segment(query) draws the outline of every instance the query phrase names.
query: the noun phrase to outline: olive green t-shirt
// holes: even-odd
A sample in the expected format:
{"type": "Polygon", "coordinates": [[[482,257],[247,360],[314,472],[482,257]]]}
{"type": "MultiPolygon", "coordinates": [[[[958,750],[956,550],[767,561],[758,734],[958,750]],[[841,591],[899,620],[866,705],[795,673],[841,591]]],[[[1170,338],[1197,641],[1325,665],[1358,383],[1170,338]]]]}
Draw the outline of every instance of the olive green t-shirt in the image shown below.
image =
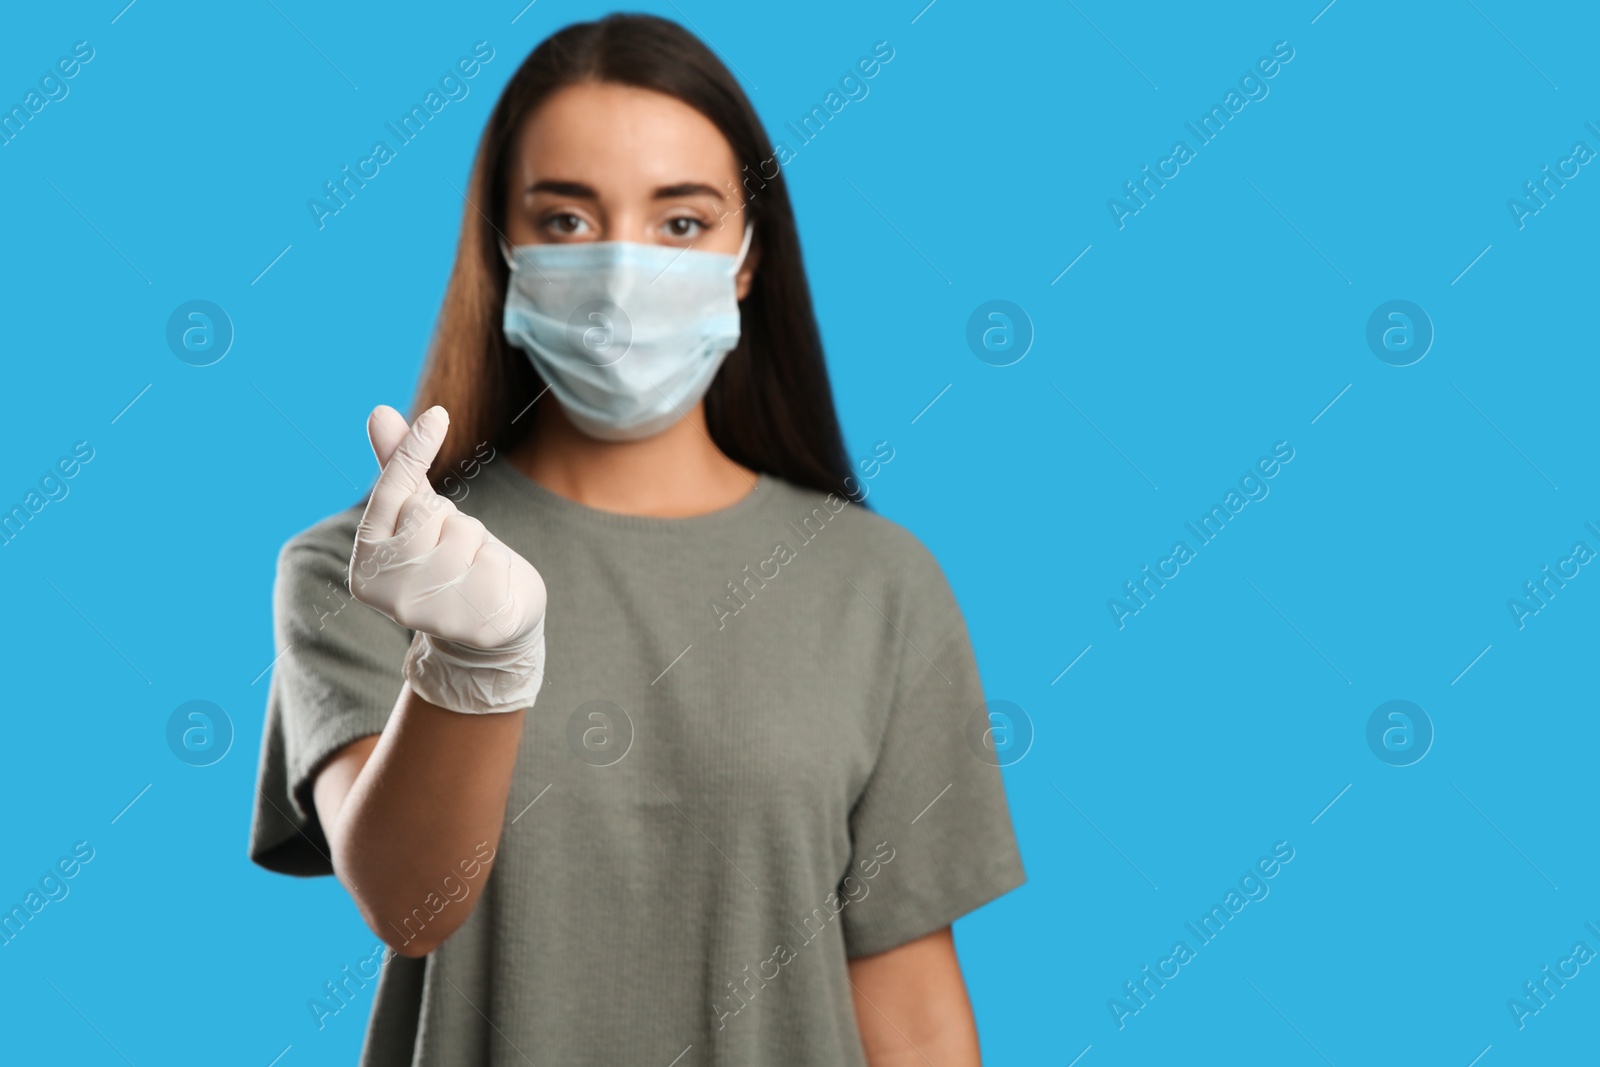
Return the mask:
{"type": "MultiPolygon", "coordinates": [[[[548,587],[546,680],[525,722],[498,846],[473,844],[387,941],[413,937],[448,908],[472,907],[469,919],[432,953],[418,959],[376,950],[324,998],[328,1014],[376,981],[362,1067],[547,1064],[844,1067],[863,1064],[846,960],[884,951],[939,929],[1025,881],[998,766],[982,740],[988,721],[967,628],[941,568],[917,537],[864,507],[766,475],[732,506],[696,517],[665,519],[600,512],[538,486],[501,455],[447,491],[536,567],[548,587]]],[[[274,599],[276,641],[249,852],[256,864],[291,875],[331,874],[328,847],[310,795],[315,773],[341,746],[382,730],[397,698],[410,631],[350,597],[346,572],[360,509],[349,508],[294,536],[279,557],[274,599]]]]}

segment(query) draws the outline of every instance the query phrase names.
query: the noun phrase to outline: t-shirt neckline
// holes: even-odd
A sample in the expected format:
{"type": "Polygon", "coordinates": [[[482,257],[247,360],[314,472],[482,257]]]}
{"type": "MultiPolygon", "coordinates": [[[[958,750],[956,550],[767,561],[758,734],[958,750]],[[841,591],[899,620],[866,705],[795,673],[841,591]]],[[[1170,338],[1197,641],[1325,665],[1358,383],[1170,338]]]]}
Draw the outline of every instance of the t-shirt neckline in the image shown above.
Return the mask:
{"type": "Polygon", "coordinates": [[[502,462],[490,466],[506,468],[501,477],[520,498],[532,503],[543,512],[572,523],[592,528],[608,528],[668,534],[683,533],[700,533],[733,524],[759,508],[773,495],[773,477],[765,472],[757,471],[755,485],[740,498],[722,508],[692,516],[668,517],[637,515],[598,509],[566,497],[534,481],[512,463],[509,456],[502,456],[502,462]]]}

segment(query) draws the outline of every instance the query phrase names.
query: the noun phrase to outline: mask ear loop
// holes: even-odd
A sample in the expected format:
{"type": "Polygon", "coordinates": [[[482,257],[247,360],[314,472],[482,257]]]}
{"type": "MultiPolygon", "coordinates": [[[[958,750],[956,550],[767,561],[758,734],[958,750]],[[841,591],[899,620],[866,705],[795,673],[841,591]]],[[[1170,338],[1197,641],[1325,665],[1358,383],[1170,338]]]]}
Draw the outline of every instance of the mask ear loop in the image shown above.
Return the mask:
{"type": "Polygon", "coordinates": [[[739,254],[736,259],[735,265],[730,273],[736,275],[740,269],[751,245],[754,231],[753,221],[749,221],[746,225],[739,254]]]}
{"type": "Polygon", "coordinates": [[[508,267],[514,271],[515,265],[513,258],[507,247],[507,244],[504,238],[497,236],[497,244],[501,252],[502,256],[508,267]]]}

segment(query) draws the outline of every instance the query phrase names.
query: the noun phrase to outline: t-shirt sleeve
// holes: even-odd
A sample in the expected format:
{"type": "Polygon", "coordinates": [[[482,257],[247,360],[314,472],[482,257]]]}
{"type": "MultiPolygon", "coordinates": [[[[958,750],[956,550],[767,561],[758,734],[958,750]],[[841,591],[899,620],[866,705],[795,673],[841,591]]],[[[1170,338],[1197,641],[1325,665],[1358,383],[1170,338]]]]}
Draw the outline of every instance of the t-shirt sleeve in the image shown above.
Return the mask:
{"type": "Polygon", "coordinates": [[[967,627],[942,569],[924,546],[911,538],[895,626],[900,646],[890,706],[876,764],[851,814],[852,864],[840,893],[851,901],[841,912],[848,957],[883,952],[940,929],[1026,881],[997,760],[984,746],[985,700],[967,627]]]}
{"type": "Polygon", "coordinates": [[[249,847],[250,860],[271,871],[304,876],[333,873],[327,841],[311,796],[315,776],[332,754],[358,738],[382,732],[403,684],[402,666],[412,632],[353,598],[348,587],[348,563],[360,512],[358,508],[332,516],[291,539],[279,554],[273,597],[275,652],[270,678],[249,847]]]}

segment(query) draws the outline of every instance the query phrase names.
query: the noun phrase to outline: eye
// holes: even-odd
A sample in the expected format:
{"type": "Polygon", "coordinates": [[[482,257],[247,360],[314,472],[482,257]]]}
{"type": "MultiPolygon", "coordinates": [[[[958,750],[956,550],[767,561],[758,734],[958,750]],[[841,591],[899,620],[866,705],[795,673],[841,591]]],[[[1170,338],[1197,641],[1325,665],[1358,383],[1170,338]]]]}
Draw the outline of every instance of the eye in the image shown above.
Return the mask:
{"type": "Polygon", "coordinates": [[[558,212],[548,215],[543,219],[542,224],[549,232],[562,237],[580,235],[588,225],[582,218],[572,212],[558,212]]]}
{"type": "Polygon", "coordinates": [[[695,218],[685,216],[681,216],[667,220],[666,229],[670,236],[679,239],[691,239],[697,237],[709,228],[705,223],[695,218]]]}

